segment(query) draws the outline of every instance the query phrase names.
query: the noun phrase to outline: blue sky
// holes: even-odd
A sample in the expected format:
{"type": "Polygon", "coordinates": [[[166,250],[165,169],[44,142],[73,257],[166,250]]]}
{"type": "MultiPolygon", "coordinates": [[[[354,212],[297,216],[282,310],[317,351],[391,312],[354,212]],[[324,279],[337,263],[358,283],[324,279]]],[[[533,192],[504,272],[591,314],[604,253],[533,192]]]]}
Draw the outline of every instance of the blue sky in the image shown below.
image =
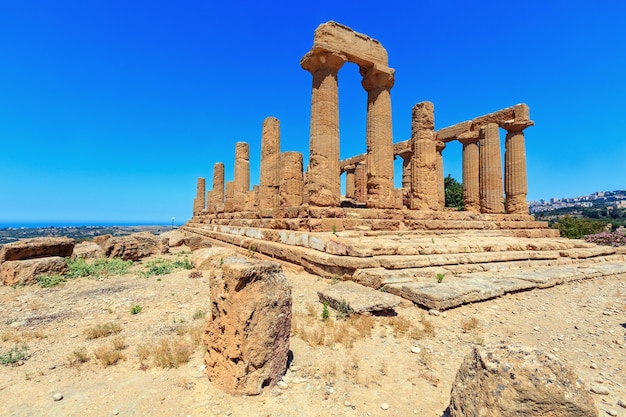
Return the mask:
{"type": "MultiPolygon", "coordinates": [[[[413,104],[427,100],[435,103],[436,129],[523,102],[529,105],[535,126],[525,130],[530,200],[588,194],[597,190],[626,189],[626,2],[615,0],[596,2],[571,1],[479,2],[443,0],[382,2],[378,1],[256,2],[88,0],[72,1],[0,1],[0,222],[33,221],[113,221],[170,223],[173,216],[178,224],[190,218],[197,177],[205,176],[210,184],[214,162],[226,162],[226,179],[232,179],[235,141],[250,142],[252,184],[257,183],[262,119],[272,115],[281,119],[282,149],[301,151],[307,161],[312,76],[298,66],[300,58],[311,48],[315,27],[332,19],[381,41],[397,74],[392,93],[394,142],[409,139],[413,104]]],[[[365,152],[366,97],[356,65],[346,64],[339,73],[341,156],[346,157],[365,152]]],[[[444,153],[445,172],[461,180],[461,146],[450,145],[444,153]]]]}

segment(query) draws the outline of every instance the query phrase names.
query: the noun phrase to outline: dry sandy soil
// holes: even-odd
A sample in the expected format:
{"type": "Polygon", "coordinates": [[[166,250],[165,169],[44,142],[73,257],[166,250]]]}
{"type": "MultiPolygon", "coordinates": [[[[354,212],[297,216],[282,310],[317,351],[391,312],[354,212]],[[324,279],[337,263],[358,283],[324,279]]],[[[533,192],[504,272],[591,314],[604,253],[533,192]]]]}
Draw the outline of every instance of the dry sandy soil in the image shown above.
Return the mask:
{"type": "MultiPolygon", "coordinates": [[[[339,321],[331,309],[331,318],[323,322],[316,291],[334,283],[286,266],[285,274],[293,286],[294,317],[291,344],[293,359],[282,388],[267,388],[257,397],[230,396],[215,388],[203,373],[203,349],[200,340],[208,299],[208,270],[199,278],[191,278],[189,269],[162,276],[144,277],[138,272],[146,267],[138,263],[131,274],[100,279],[79,278],[49,289],[36,286],[16,288],[0,287],[0,355],[17,346],[28,345],[28,358],[12,366],[0,366],[0,416],[346,416],[445,416],[452,384],[461,361],[474,345],[496,343],[521,344],[546,350],[566,361],[587,384],[605,384],[610,395],[593,395],[602,416],[607,410],[626,417],[626,410],[617,405],[618,400],[626,401],[626,277],[620,276],[575,282],[548,289],[523,292],[480,303],[461,307],[436,316],[410,304],[399,306],[396,317],[355,317],[339,321]],[[88,331],[111,322],[120,333],[90,339],[88,331]],[[174,367],[189,351],[189,361],[172,368],[165,368],[156,361],[174,367]],[[104,360],[118,354],[123,357],[114,364],[106,366],[104,360]],[[168,356],[167,346],[178,348],[178,355],[168,356]],[[131,307],[142,306],[140,314],[131,314],[131,307]],[[58,392],[64,397],[58,401],[53,398],[58,392]]],[[[180,260],[180,253],[161,256],[180,260]]]]}

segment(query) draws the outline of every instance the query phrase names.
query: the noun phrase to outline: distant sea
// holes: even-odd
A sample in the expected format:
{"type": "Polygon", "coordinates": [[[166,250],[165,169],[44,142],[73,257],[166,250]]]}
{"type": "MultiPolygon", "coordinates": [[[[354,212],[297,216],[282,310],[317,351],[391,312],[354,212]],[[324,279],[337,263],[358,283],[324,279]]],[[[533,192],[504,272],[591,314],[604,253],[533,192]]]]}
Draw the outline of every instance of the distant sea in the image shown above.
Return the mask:
{"type": "MultiPolygon", "coordinates": [[[[152,222],[140,221],[135,222],[131,221],[12,221],[8,222],[0,220],[0,229],[7,228],[48,228],[52,227],[56,228],[79,227],[87,227],[91,226],[98,227],[104,227],[119,226],[123,227],[134,226],[172,226],[172,222],[168,223],[156,221],[152,222]]],[[[178,221],[174,223],[175,226],[179,226],[182,224],[178,221]]]]}

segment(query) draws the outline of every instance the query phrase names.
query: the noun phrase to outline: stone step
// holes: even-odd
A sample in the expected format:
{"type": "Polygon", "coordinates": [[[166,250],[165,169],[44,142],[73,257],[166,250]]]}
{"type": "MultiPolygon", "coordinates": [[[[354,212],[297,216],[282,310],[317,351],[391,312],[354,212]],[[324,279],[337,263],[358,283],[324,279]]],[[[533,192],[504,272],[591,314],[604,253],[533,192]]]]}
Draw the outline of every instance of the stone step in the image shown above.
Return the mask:
{"type": "Polygon", "coordinates": [[[494,273],[483,273],[465,274],[437,283],[433,281],[429,282],[392,283],[385,287],[386,291],[412,301],[417,304],[426,308],[442,310],[453,308],[464,304],[481,301],[515,292],[537,288],[546,288],[566,282],[622,274],[626,274],[626,263],[621,262],[613,263],[600,263],[589,265],[575,265],[540,268],[532,270],[511,271],[494,273]]]}

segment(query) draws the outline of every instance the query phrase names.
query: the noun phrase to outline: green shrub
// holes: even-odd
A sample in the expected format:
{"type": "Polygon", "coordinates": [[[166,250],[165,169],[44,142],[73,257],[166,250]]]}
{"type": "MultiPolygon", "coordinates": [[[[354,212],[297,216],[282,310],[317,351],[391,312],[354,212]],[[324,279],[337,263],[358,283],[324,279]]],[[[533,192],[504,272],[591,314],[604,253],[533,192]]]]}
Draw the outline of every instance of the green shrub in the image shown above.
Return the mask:
{"type": "Polygon", "coordinates": [[[590,220],[585,218],[574,218],[570,216],[562,216],[558,222],[554,223],[551,227],[559,230],[562,237],[573,239],[580,239],[584,236],[601,232],[606,226],[606,222],[590,220]]]}
{"type": "Polygon", "coordinates": [[[135,306],[131,308],[131,314],[135,315],[140,313],[142,310],[142,306],[140,305],[135,305],[135,306]]]}
{"type": "Polygon", "coordinates": [[[36,279],[39,284],[42,288],[46,288],[53,287],[57,285],[66,281],[64,277],[60,275],[44,275],[42,276],[38,276],[36,279]]]}
{"type": "Polygon", "coordinates": [[[145,265],[149,268],[142,274],[146,277],[170,274],[177,269],[184,269],[188,270],[193,268],[192,264],[186,255],[183,260],[177,260],[173,262],[168,260],[162,259],[156,259],[149,262],[145,265]]]}
{"type": "Polygon", "coordinates": [[[68,272],[65,276],[69,278],[86,277],[90,277],[99,278],[117,275],[122,275],[128,272],[129,268],[133,265],[133,262],[129,260],[126,261],[119,258],[111,258],[95,259],[92,263],[88,263],[84,258],[80,258],[74,259],[66,258],[66,263],[68,267],[68,272]]]}
{"type": "Polygon", "coordinates": [[[0,364],[5,365],[10,365],[26,359],[28,358],[28,349],[27,345],[24,345],[20,348],[16,345],[8,351],[4,353],[0,354],[0,364]]]}
{"type": "Polygon", "coordinates": [[[325,320],[329,319],[330,315],[329,309],[328,308],[328,304],[327,302],[323,302],[323,307],[322,314],[321,316],[323,320],[325,320]]]}

